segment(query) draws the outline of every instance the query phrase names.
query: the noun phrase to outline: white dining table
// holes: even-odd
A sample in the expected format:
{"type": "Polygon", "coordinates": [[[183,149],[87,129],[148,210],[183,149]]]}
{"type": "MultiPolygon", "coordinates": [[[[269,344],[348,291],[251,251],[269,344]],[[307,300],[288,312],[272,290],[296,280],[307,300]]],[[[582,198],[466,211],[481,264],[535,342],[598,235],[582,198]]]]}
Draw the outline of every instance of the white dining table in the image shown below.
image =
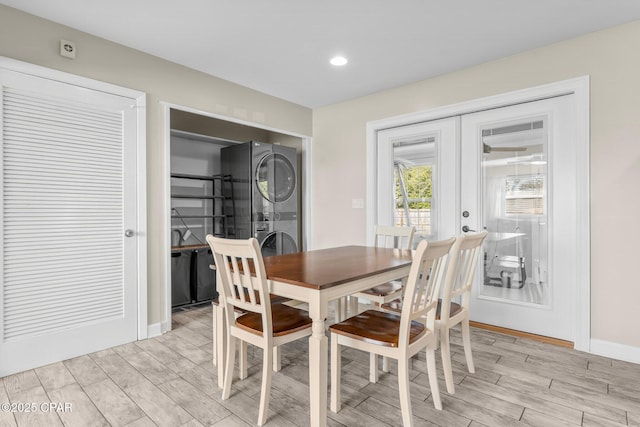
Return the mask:
{"type": "MultiPolygon", "coordinates": [[[[309,366],[310,426],[327,426],[328,339],[326,332],[326,322],[329,302],[375,286],[388,281],[400,279],[408,275],[412,259],[412,251],[406,250],[360,246],[341,247],[265,257],[264,262],[271,293],[308,304],[308,311],[312,321],[312,334],[309,339],[309,366]]],[[[215,315],[216,352],[219,386],[222,387],[225,331],[222,310],[218,309],[215,315]]]]}

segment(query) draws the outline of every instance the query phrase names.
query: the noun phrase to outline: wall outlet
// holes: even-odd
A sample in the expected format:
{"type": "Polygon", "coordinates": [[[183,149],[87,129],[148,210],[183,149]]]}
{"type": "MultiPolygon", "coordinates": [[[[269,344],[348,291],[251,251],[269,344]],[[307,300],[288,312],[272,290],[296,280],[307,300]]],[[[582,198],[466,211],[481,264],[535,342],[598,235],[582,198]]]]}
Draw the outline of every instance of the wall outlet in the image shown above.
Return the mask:
{"type": "Polygon", "coordinates": [[[75,59],[76,55],[76,46],[75,42],[70,41],[66,40],[60,40],[60,55],[67,58],[74,59],[75,59]]]}

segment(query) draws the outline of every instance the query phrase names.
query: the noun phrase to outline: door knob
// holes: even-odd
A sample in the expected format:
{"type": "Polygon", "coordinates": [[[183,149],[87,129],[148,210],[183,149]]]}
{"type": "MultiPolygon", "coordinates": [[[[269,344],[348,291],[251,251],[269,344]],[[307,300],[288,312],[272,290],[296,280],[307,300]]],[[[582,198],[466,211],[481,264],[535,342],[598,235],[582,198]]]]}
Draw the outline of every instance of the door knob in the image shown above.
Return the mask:
{"type": "Polygon", "coordinates": [[[466,233],[467,232],[474,232],[477,230],[473,230],[468,227],[470,226],[465,225],[462,227],[462,231],[466,233]]]}
{"type": "Polygon", "coordinates": [[[136,234],[135,233],[133,230],[129,229],[126,229],[124,233],[126,237],[132,237],[136,234]]]}

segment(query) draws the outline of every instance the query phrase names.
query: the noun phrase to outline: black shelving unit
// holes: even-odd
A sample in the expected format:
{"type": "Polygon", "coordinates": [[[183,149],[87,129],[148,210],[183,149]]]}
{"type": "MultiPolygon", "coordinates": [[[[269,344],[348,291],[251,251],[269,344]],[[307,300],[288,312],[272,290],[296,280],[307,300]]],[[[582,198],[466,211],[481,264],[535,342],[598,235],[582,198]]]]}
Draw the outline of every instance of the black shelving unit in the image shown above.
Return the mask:
{"type": "Polygon", "coordinates": [[[212,195],[206,195],[176,194],[172,192],[171,199],[178,199],[213,200],[212,214],[202,215],[172,215],[172,218],[181,219],[207,219],[211,218],[213,221],[212,234],[221,237],[229,237],[227,221],[234,218],[234,214],[226,212],[230,205],[233,209],[233,194],[226,195],[226,193],[234,191],[232,185],[226,185],[231,183],[231,175],[218,175],[207,176],[173,173],[170,178],[212,181],[212,195]],[[230,199],[231,203],[226,203],[227,199],[230,199]]]}
{"type": "MultiPolygon", "coordinates": [[[[183,246],[172,246],[172,308],[182,307],[202,303],[217,298],[215,279],[215,273],[208,267],[213,261],[210,249],[206,244],[183,246]]],[[[172,173],[170,178],[175,179],[197,180],[211,182],[211,194],[189,194],[171,193],[171,199],[212,200],[211,212],[206,212],[202,214],[174,214],[172,209],[171,220],[202,219],[205,232],[202,237],[207,234],[206,220],[212,220],[210,234],[221,237],[228,237],[228,226],[227,221],[234,216],[226,211],[234,204],[228,203],[224,191],[229,191],[230,185],[226,185],[230,180],[230,176],[216,175],[208,176],[177,173],[172,173]]]]}

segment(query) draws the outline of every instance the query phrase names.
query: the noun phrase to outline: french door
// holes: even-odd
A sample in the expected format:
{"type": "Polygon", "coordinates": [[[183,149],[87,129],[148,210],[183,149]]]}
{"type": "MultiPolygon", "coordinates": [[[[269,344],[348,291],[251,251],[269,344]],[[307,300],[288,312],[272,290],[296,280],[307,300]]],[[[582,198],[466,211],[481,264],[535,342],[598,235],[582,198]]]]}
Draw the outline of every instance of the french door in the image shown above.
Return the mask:
{"type": "MultiPolygon", "coordinates": [[[[415,210],[430,208],[430,223],[417,238],[435,239],[486,229],[489,233],[473,290],[470,316],[474,321],[576,342],[581,349],[585,346],[584,321],[584,296],[589,294],[578,278],[584,276],[585,252],[585,215],[580,208],[588,198],[583,181],[585,174],[585,148],[584,119],[576,113],[584,92],[573,82],[547,90],[559,94],[504,107],[480,101],[458,113],[452,108],[443,108],[445,119],[426,119],[418,123],[393,125],[392,120],[382,122],[375,134],[375,157],[369,156],[369,181],[376,187],[367,224],[423,225],[415,218],[415,210]],[[432,167],[428,185],[433,191],[423,193],[408,185],[403,186],[409,190],[403,198],[401,180],[408,177],[398,174],[398,163],[410,167],[428,164],[432,167]]],[[[508,103],[518,102],[512,95],[508,103]]]]}
{"type": "Polygon", "coordinates": [[[13,373],[135,340],[138,336],[137,297],[138,288],[137,191],[137,112],[135,99],[0,68],[0,159],[2,163],[0,194],[0,244],[0,377],[13,373]]]}
{"type": "Polygon", "coordinates": [[[463,115],[461,121],[460,216],[464,230],[488,230],[484,254],[474,287],[470,311],[471,320],[571,341],[574,337],[576,274],[577,209],[576,198],[577,178],[575,109],[571,94],[553,98],[463,115]]]}

